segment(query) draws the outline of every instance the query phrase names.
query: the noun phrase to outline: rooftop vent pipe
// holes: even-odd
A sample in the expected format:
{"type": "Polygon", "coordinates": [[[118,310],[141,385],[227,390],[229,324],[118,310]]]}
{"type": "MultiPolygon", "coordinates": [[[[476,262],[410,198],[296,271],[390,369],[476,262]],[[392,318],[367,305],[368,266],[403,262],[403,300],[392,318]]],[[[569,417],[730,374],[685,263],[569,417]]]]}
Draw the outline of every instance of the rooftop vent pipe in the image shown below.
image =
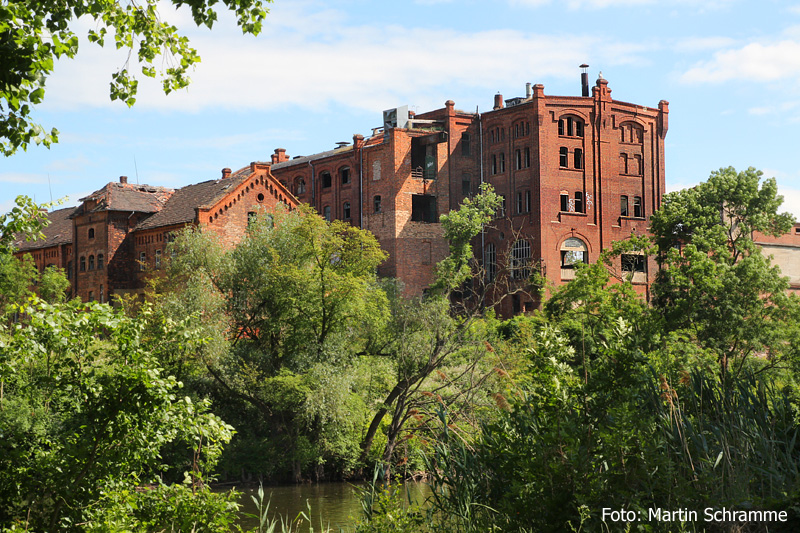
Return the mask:
{"type": "Polygon", "coordinates": [[[582,70],[581,76],[582,94],[583,97],[589,97],[589,88],[588,73],[587,68],[588,70],[589,65],[585,63],[579,66],[582,70]]]}

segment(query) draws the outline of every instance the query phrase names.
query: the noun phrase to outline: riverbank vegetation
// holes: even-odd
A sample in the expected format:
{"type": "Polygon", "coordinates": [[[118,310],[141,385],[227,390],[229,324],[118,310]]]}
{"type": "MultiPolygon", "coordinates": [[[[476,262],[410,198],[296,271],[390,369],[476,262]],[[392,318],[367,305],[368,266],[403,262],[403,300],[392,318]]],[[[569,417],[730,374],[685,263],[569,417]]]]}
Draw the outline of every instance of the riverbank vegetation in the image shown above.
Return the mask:
{"type": "MultiPolygon", "coordinates": [[[[723,169],[693,189],[669,194],[651,221],[652,237],[633,236],[605,251],[595,263],[577,266],[575,280],[555,290],[533,271],[530,279],[511,288],[548,295],[541,311],[502,321],[481,298],[491,293],[469,243],[493,218],[500,198],[489,189],[441,220],[452,253],[437,269],[437,281],[424,299],[406,299],[398,282],[376,278],[375,270],[385,257],[373,235],[340,222],[327,223],[308,209],[256,215],[238,247],[226,249],[209,233],[188,229],[171,244],[174,257],[163,276],[155,277],[146,301],[125,301],[120,307],[26,297],[29,290],[3,273],[5,312],[0,340],[0,525],[21,530],[229,530],[237,509],[231,495],[209,493],[209,480],[295,482],[424,475],[434,490],[427,505],[398,505],[391,488],[369,490],[359,531],[671,531],[762,531],[764,524],[662,523],[647,521],[650,509],[729,508],[785,512],[788,522],[768,523],[771,532],[800,521],[800,393],[800,301],[787,293],[788,282],[755,245],[752,233],[784,234],[794,221],[781,212],[774,180],[761,180],[760,172],[723,169]],[[628,272],[614,269],[621,254],[654,257],[659,269],[648,300],[636,291],[628,272]],[[626,525],[603,523],[603,509],[631,510],[643,519],[626,525]]],[[[5,270],[26,269],[4,252],[5,270]]]]}

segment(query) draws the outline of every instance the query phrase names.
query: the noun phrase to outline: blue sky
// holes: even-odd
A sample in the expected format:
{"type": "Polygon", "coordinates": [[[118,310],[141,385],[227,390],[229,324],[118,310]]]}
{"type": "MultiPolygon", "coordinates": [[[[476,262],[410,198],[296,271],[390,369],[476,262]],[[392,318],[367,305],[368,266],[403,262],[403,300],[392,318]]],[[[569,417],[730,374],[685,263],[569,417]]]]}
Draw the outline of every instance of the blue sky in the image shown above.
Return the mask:
{"type": "MultiPolygon", "coordinates": [[[[35,110],[35,118],[46,127],[58,127],[61,141],[48,150],[37,146],[0,161],[0,213],[8,210],[17,194],[29,194],[39,202],[69,196],[69,204],[125,174],[134,182],[175,187],[219,177],[222,167],[240,168],[252,161],[267,160],[275,148],[282,147],[292,156],[321,152],[381,125],[381,110],[404,105],[419,112],[441,107],[450,98],[464,111],[489,110],[496,92],[507,98],[524,95],[525,82],[544,83],[546,95],[580,95],[579,64],[588,63],[592,84],[601,70],[616,99],[656,107],[660,99],[670,101],[670,127],[666,143],[667,188],[673,191],[705,180],[711,171],[728,165],[741,169],[753,166],[776,178],[787,209],[800,219],[800,2],[727,0],[497,0],[337,1],[276,0],[259,37],[242,36],[230,17],[223,14],[213,30],[193,28],[187,11],[163,7],[162,16],[188,34],[203,60],[191,74],[191,88],[165,97],[154,80],[140,80],[137,103],[132,109],[108,99],[109,76],[124,63],[127,54],[82,42],[77,59],[60,61],[47,83],[46,102],[35,110]]],[[[90,28],[89,21],[79,21],[79,28],[90,28]]]]}

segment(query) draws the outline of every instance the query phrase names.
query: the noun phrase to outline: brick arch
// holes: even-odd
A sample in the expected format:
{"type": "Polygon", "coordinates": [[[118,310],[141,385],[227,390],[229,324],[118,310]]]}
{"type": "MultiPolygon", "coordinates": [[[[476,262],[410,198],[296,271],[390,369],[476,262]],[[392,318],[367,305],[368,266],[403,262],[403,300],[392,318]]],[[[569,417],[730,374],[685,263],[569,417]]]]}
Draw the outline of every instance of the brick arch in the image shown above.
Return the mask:
{"type": "Polygon", "coordinates": [[[562,233],[557,242],[556,250],[560,251],[563,244],[567,239],[573,237],[581,239],[587,247],[587,250],[590,254],[594,252],[591,240],[588,236],[583,233],[579,231],[566,231],[562,233]]]}
{"type": "Polygon", "coordinates": [[[559,112],[553,112],[553,118],[555,122],[570,115],[579,118],[585,122],[586,124],[590,124],[590,118],[589,113],[578,109],[572,108],[561,109],[559,112]]]}

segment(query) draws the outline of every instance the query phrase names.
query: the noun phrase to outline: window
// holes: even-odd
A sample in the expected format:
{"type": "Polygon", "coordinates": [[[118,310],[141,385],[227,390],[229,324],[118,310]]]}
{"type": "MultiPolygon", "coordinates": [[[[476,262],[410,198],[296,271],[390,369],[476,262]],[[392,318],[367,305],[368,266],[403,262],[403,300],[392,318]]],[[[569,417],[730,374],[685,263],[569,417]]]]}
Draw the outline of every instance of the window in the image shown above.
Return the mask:
{"type": "Polygon", "coordinates": [[[484,253],[484,263],[485,277],[487,282],[491,282],[495,279],[497,270],[496,253],[495,245],[493,243],[489,243],[485,246],[484,253]]]}
{"type": "Polygon", "coordinates": [[[628,196],[624,195],[623,194],[620,198],[620,216],[625,217],[629,216],[628,196]]]}
{"type": "Polygon", "coordinates": [[[93,291],[89,291],[88,294],[88,300],[89,302],[93,302],[95,300],[94,297],[94,293],[93,291]]]}
{"type": "Polygon", "coordinates": [[[571,117],[567,117],[558,120],[558,132],[560,136],[579,137],[584,137],[583,128],[584,124],[581,120],[571,117]]]}
{"type": "Polygon", "coordinates": [[[97,257],[97,269],[99,269],[99,270],[104,268],[104,254],[98,254],[97,257]]]}
{"type": "Polygon", "coordinates": [[[374,212],[377,213],[381,213],[381,207],[382,209],[381,202],[381,196],[377,194],[374,198],[374,212]]]}
{"type": "Polygon", "coordinates": [[[624,174],[628,174],[628,155],[624,153],[620,154],[620,168],[622,173],[624,174]]]}
{"type": "Polygon", "coordinates": [[[79,260],[79,271],[82,272],[86,271],[86,258],[82,256],[79,260]]]}
{"type": "Polygon", "coordinates": [[[88,259],[88,269],[90,270],[94,270],[95,266],[95,257],[94,255],[90,255],[88,259]]]}
{"type": "Polygon", "coordinates": [[[462,196],[467,197],[471,195],[472,191],[471,182],[471,178],[470,174],[464,174],[462,177],[462,196]]]}
{"type": "Polygon", "coordinates": [[[297,178],[295,184],[296,182],[295,188],[296,194],[301,195],[305,193],[306,189],[306,184],[303,178],[297,178]]]}
{"type": "Polygon", "coordinates": [[[512,248],[511,261],[510,269],[512,278],[517,280],[526,279],[530,276],[530,266],[531,252],[530,244],[527,240],[521,239],[515,242],[512,248]]]}
{"type": "Polygon", "coordinates": [[[469,133],[463,133],[461,136],[461,155],[465,157],[470,156],[471,154],[470,137],[469,133]]]}
{"type": "Polygon", "coordinates": [[[498,174],[497,158],[496,154],[492,154],[491,159],[491,173],[493,174],[498,174]]]}
{"type": "Polygon", "coordinates": [[[104,287],[101,283],[100,288],[99,297],[99,301],[100,303],[104,303],[104,287]]]}
{"type": "Polygon", "coordinates": [[[67,270],[66,274],[68,279],[72,279],[73,273],[73,265],[71,261],[67,263],[67,270]]]}
{"type": "Polygon", "coordinates": [[[95,229],[93,228],[89,228],[88,233],[88,239],[94,239],[95,237],[95,229]]]}
{"type": "Polygon", "coordinates": [[[140,262],[140,271],[142,271],[146,270],[146,253],[147,252],[144,251],[140,252],[139,264],[140,262]]]}
{"type": "Polygon", "coordinates": [[[502,151],[499,155],[498,162],[499,172],[504,174],[505,170],[505,156],[503,152],[502,151]]]}
{"type": "Polygon", "coordinates": [[[411,220],[421,222],[434,223],[438,221],[436,201],[436,197],[431,195],[424,195],[412,194],[412,213],[411,220]]]}
{"type": "Polygon", "coordinates": [[[429,135],[425,137],[416,137],[411,139],[411,166],[413,171],[421,172],[422,176],[414,176],[428,180],[436,178],[437,170],[437,145],[435,141],[431,142],[429,135]]]}
{"type": "Polygon", "coordinates": [[[645,258],[643,254],[621,254],[621,266],[623,272],[634,273],[644,273],[646,266],[645,258]]]}
{"type": "Polygon", "coordinates": [[[350,183],[350,167],[342,167],[339,171],[339,173],[341,180],[342,185],[346,185],[350,183]]]}
{"type": "Polygon", "coordinates": [[[580,263],[588,263],[588,256],[586,244],[581,239],[574,237],[570,237],[564,241],[561,247],[561,269],[573,269],[575,264],[580,263]]]}
{"type": "Polygon", "coordinates": [[[523,193],[520,191],[516,193],[517,205],[517,213],[524,213],[523,197],[523,193]]]}
{"type": "Polygon", "coordinates": [[[331,220],[331,207],[329,206],[324,206],[323,211],[323,217],[326,221],[330,222],[331,220]]]}
{"type": "Polygon", "coordinates": [[[252,211],[247,213],[247,227],[249,228],[253,226],[256,222],[257,218],[257,213],[252,211]]]}
{"type": "Polygon", "coordinates": [[[519,170],[523,167],[523,163],[522,154],[521,150],[517,149],[515,152],[515,170],[519,170]]]}
{"type": "Polygon", "coordinates": [[[633,205],[634,217],[639,218],[643,218],[644,216],[642,203],[642,199],[638,196],[634,196],[633,205]]]}
{"type": "Polygon", "coordinates": [[[643,173],[642,156],[638,154],[635,154],[634,157],[634,169],[633,169],[636,175],[641,176],[643,175],[643,173]]]}
{"type": "Polygon", "coordinates": [[[350,202],[344,202],[343,207],[343,217],[346,221],[347,220],[351,218],[351,206],[350,202]]]}
{"type": "Polygon", "coordinates": [[[560,211],[563,212],[567,212],[569,209],[569,196],[566,192],[561,192],[560,197],[560,211]]]}
{"type": "Polygon", "coordinates": [[[568,151],[567,147],[560,147],[559,152],[559,166],[563,168],[567,168],[568,166],[568,151]]]}
{"type": "Polygon", "coordinates": [[[531,191],[529,190],[517,192],[517,214],[530,212],[531,200],[531,191]]]}
{"type": "Polygon", "coordinates": [[[155,252],[154,265],[156,269],[160,269],[161,267],[162,250],[158,248],[155,252]]]}
{"type": "Polygon", "coordinates": [[[331,172],[325,171],[320,174],[321,184],[322,182],[322,188],[330,188],[332,185],[332,177],[330,173],[331,172]]]}
{"type": "Polygon", "coordinates": [[[585,213],[584,209],[583,192],[579,191],[575,191],[574,207],[574,211],[580,213],[585,213]]]}
{"type": "Polygon", "coordinates": [[[578,148],[576,148],[574,152],[574,168],[577,169],[582,169],[583,167],[583,153],[582,149],[578,148]]]}
{"type": "Polygon", "coordinates": [[[531,155],[530,148],[526,147],[524,151],[524,164],[525,168],[529,168],[531,165],[531,155]]]}
{"type": "Polygon", "coordinates": [[[505,217],[506,209],[506,199],[505,195],[500,195],[501,199],[501,203],[498,207],[496,214],[496,218],[501,218],[505,217]]]}

